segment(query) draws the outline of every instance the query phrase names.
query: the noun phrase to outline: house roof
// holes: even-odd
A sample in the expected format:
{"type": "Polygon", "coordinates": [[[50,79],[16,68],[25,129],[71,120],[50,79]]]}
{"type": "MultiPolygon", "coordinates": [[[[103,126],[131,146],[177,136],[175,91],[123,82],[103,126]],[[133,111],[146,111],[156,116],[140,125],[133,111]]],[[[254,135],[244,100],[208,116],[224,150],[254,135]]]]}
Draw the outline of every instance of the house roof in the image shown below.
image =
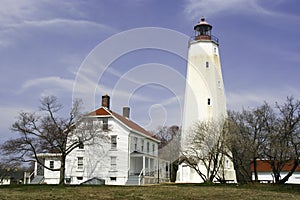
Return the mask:
{"type": "MultiPolygon", "coordinates": [[[[260,172],[272,172],[272,167],[271,169],[270,161],[268,160],[258,160],[256,161],[257,165],[257,171],[260,172]]],[[[291,161],[289,162],[287,162],[283,167],[281,171],[289,171],[291,170],[293,166],[293,162],[291,161]]],[[[252,161],[251,163],[251,166],[250,167],[252,173],[254,170],[254,165],[252,161]]],[[[300,164],[299,164],[296,169],[295,171],[299,171],[300,173],[300,164]]]]}
{"type": "Polygon", "coordinates": [[[154,135],[147,131],[143,128],[131,120],[127,118],[122,116],[117,113],[107,109],[108,108],[102,107],[100,108],[95,110],[89,113],[88,116],[110,116],[117,120],[118,121],[123,124],[131,130],[135,132],[139,133],[148,137],[150,137],[155,140],[159,141],[154,135]]]}

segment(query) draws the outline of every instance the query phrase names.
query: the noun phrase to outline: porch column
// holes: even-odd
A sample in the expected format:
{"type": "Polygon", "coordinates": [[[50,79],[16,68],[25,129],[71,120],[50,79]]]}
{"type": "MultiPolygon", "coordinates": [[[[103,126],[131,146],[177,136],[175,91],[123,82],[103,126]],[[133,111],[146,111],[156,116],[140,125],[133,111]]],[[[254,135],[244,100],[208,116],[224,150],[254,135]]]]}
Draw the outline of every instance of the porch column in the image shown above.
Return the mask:
{"type": "Polygon", "coordinates": [[[35,161],[34,170],[34,176],[37,176],[37,161],[35,161]]]}
{"type": "Polygon", "coordinates": [[[143,176],[145,176],[145,156],[143,154],[143,169],[142,167],[143,172],[143,176]]]}
{"type": "Polygon", "coordinates": [[[150,158],[148,156],[148,174],[149,176],[151,171],[150,164],[150,158]]]}
{"type": "Polygon", "coordinates": [[[159,163],[158,158],[156,158],[155,161],[155,176],[158,177],[159,163]]]}

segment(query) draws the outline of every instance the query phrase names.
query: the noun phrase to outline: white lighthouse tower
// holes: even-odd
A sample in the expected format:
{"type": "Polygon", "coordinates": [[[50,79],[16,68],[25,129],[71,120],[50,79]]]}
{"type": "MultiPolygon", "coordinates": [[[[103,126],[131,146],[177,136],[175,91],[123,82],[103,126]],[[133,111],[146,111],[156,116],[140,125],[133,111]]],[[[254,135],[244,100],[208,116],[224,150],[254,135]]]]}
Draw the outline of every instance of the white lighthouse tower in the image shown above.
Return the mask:
{"type": "Polygon", "coordinates": [[[200,22],[194,26],[195,35],[189,42],[188,60],[187,69],[186,82],[182,129],[186,132],[196,122],[222,118],[226,117],[226,103],[220,60],[218,45],[218,39],[211,35],[212,26],[206,22],[203,17],[200,22]]]}
{"type": "MultiPolygon", "coordinates": [[[[188,60],[187,66],[186,83],[183,115],[182,128],[182,149],[184,150],[191,145],[187,142],[190,136],[190,131],[196,122],[217,121],[223,121],[226,117],[226,102],[219,52],[219,46],[218,39],[211,34],[212,26],[204,20],[206,19],[202,17],[200,22],[194,26],[195,34],[193,38],[189,41],[188,60]]],[[[177,182],[201,182],[199,175],[189,167],[182,162],[177,172],[177,182]]],[[[229,179],[235,179],[235,176],[229,179]]],[[[231,166],[234,172],[233,165],[231,166]]]]}

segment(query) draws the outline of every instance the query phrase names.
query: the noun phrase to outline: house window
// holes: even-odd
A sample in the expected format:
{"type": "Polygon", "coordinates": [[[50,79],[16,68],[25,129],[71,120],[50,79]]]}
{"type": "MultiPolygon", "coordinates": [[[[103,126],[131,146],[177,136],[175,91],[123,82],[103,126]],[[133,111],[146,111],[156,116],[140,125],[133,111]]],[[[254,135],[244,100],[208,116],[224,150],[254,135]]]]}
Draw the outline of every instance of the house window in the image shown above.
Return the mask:
{"type": "Polygon", "coordinates": [[[155,144],[152,144],[152,151],[154,154],[155,150],[155,144]]]}
{"type": "Polygon", "coordinates": [[[226,160],[225,164],[225,168],[229,169],[230,168],[230,164],[229,160],[226,160]]]}
{"type": "Polygon", "coordinates": [[[77,180],[83,180],[83,177],[77,177],[77,180]]]}
{"type": "Polygon", "coordinates": [[[209,63],[210,62],[206,61],[206,68],[209,68],[209,63]]]}
{"type": "Polygon", "coordinates": [[[77,168],[78,170],[82,170],[83,168],[83,157],[78,157],[77,160],[77,168]]]}
{"type": "Polygon", "coordinates": [[[49,163],[49,167],[50,169],[54,169],[54,161],[52,159],[49,163]]]}
{"type": "Polygon", "coordinates": [[[147,153],[151,152],[150,151],[150,144],[151,143],[147,142],[147,153]]]}
{"type": "Polygon", "coordinates": [[[141,139],[141,152],[144,152],[144,139],[141,139]]]}
{"type": "Polygon", "coordinates": [[[113,136],[111,136],[111,149],[116,149],[117,147],[117,136],[115,135],[113,136]]]}
{"type": "Polygon", "coordinates": [[[134,150],[137,151],[137,146],[138,138],[136,137],[134,137],[134,150]]]}
{"type": "Polygon", "coordinates": [[[108,130],[108,118],[104,118],[102,119],[103,125],[102,129],[105,131],[108,130]]]}
{"type": "Polygon", "coordinates": [[[79,148],[80,149],[84,149],[84,145],[82,141],[79,141],[78,149],[79,148]]]}
{"type": "Polygon", "coordinates": [[[211,106],[211,99],[209,97],[207,102],[209,106],[210,104],[211,106]]]}
{"type": "Polygon", "coordinates": [[[115,170],[114,171],[116,170],[116,166],[117,162],[116,164],[117,159],[116,158],[118,157],[112,156],[111,159],[111,170],[115,170]]]}
{"type": "Polygon", "coordinates": [[[115,177],[110,177],[111,182],[112,181],[116,181],[118,179],[115,177]]]}

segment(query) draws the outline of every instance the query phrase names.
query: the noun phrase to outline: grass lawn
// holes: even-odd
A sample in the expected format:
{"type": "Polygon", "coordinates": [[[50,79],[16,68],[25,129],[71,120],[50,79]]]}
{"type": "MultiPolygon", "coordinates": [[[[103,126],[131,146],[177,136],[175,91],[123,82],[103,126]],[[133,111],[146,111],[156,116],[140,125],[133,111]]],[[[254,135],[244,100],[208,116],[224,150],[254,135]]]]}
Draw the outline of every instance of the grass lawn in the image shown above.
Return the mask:
{"type": "Polygon", "coordinates": [[[44,185],[23,185],[1,186],[0,189],[0,200],[23,199],[21,200],[34,199],[48,200],[62,199],[66,200],[70,199],[74,200],[78,199],[82,200],[93,199],[118,199],[122,200],[135,199],[151,200],[186,199],[184,200],[193,199],[262,199],[286,199],[293,200],[300,199],[300,185],[281,185],[283,186],[264,184],[230,185],[223,185],[219,184],[215,185],[195,184],[162,184],[164,185],[134,186],[66,186],[44,185]]]}

